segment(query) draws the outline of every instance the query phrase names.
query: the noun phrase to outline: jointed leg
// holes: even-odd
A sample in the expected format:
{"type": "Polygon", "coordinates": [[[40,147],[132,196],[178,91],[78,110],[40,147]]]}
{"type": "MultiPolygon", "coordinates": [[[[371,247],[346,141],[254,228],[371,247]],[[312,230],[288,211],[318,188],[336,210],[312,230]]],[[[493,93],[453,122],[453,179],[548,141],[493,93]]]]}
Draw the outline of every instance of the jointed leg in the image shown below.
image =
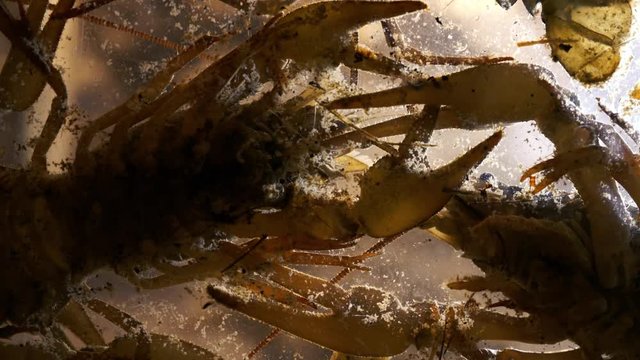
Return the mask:
{"type": "Polygon", "coordinates": [[[201,251],[185,250],[187,255],[194,259],[193,263],[182,266],[174,266],[161,260],[156,261],[151,265],[164,274],[151,278],[141,278],[133,272],[126,269],[118,271],[135,285],[145,289],[157,289],[185,283],[195,280],[202,280],[221,277],[223,273],[233,274],[234,269],[243,269],[247,271],[254,271],[279,274],[281,269],[289,269],[271,262],[275,261],[288,263],[312,265],[323,265],[340,266],[367,271],[367,268],[358,264],[368,258],[377,255],[373,253],[353,256],[340,256],[328,254],[309,253],[297,251],[293,252],[288,250],[258,247],[252,250],[252,243],[241,246],[227,242],[220,242],[216,251],[201,251]]]}
{"type": "Polygon", "coordinates": [[[543,171],[547,171],[543,180],[535,187],[534,192],[538,192],[557,180],[571,171],[581,168],[599,166],[606,168],[610,175],[624,187],[638,205],[640,205],[640,173],[640,159],[631,151],[617,134],[607,136],[607,143],[614,148],[608,147],[590,146],[564,152],[557,155],[552,159],[541,162],[527,170],[521,177],[524,178],[543,171]]]}
{"type": "Polygon", "coordinates": [[[345,301],[348,301],[348,293],[340,287],[326,280],[283,266],[275,265],[266,276],[270,280],[307,298],[313,298],[313,301],[327,308],[334,310],[344,310],[345,301]]]}

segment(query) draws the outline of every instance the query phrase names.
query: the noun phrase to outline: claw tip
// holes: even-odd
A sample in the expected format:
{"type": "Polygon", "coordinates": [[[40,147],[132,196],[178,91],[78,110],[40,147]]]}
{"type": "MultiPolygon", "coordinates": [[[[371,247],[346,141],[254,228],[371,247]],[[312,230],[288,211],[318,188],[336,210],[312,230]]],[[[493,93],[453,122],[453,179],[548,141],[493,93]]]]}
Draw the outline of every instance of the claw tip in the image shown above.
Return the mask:
{"type": "Polygon", "coordinates": [[[502,138],[504,134],[503,130],[501,129],[500,129],[494,133],[484,141],[484,145],[491,149],[497,145],[502,138]]]}

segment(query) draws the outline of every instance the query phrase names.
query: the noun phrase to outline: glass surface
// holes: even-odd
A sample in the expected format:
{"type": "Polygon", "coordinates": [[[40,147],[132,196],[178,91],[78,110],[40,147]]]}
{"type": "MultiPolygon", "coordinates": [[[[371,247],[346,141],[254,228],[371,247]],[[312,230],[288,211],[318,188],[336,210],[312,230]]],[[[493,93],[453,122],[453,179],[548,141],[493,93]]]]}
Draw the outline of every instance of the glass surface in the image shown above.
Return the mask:
{"type": "MultiPolygon", "coordinates": [[[[255,34],[272,17],[257,12],[274,13],[271,0],[242,2],[209,0],[116,1],[88,13],[92,18],[74,18],[67,23],[53,63],[61,72],[68,91],[69,115],[48,154],[48,171],[65,177],[69,170],[63,165],[73,161],[79,134],[94,120],[125,101],[185,46],[204,35],[221,37],[195,60],[176,73],[166,91],[175,89],[176,84],[188,83],[201,71],[255,34]]],[[[406,44],[427,54],[457,57],[512,57],[514,63],[534,64],[550,71],[559,85],[577,97],[580,111],[604,124],[612,124],[610,117],[598,107],[598,103],[636,128],[640,125],[639,87],[640,67],[634,55],[640,53],[637,21],[633,21],[630,32],[620,43],[620,64],[609,80],[587,85],[572,78],[552,56],[547,42],[524,46],[520,43],[545,39],[545,27],[539,7],[532,15],[521,0],[506,10],[494,0],[428,0],[428,9],[395,18],[406,44]]],[[[208,306],[207,285],[220,279],[199,280],[155,290],[138,289],[106,265],[91,272],[82,282],[92,296],[115,306],[141,322],[147,332],[176,336],[212,351],[224,358],[239,359],[251,351],[274,328],[214,303],[208,306]]],[[[341,282],[341,286],[370,285],[391,292],[404,302],[432,299],[442,303],[465,302],[471,297],[471,292],[448,290],[444,284],[457,276],[482,274],[481,270],[451,247],[420,229],[413,229],[386,247],[383,253],[365,261],[369,271],[354,271],[341,282]]],[[[465,188],[473,188],[482,173],[492,173],[497,181],[528,188],[529,184],[519,182],[522,171],[553,155],[554,147],[531,120],[514,124],[495,124],[484,130],[437,130],[428,143],[427,157],[432,168],[442,167],[504,125],[505,137],[481,164],[470,172],[465,188]]],[[[24,111],[0,110],[0,139],[3,166],[25,169],[50,108],[54,93],[48,85],[41,96],[24,111]]],[[[322,86],[333,85],[334,94],[368,93],[404,84],[399,78],[358,71],[357,85],[350,84],[351,70],[341,65],[326,71],[322,86]]],[[[256,355],[256,359],[309,359],[330,358],[331,351],[283,332],[256,355]]],[[[387,45],[380,21],[375,21],[357,30],[359,42],[387,56],[396,51],[387,45]]],[[[390,108],[342,112],[345,117],[365,119],[356,126],[363,127],[408,113],[404,105],[390,108]]],[[[418,65],[402,60],[424,78],[443,76],[469,67],[456,65],[418,65]]],[[[483,345],[494,350],[513,345],[526,350],[553,351],[575,347],[569,340],[553,345],[527,345],[508,342],[490,342],[483,345]]],[[[386,154],[380,147],[371,146],[355,150],[348,155],[370,166],[386,154]]],[[[108,343],[125,332],[91,312],[90,313],[108,343]]],[[[295,266],[302,271],[329,278],[340,272],[340,267],[295,266]]],[[[366,235],[352,248],[336,251],[341,254],[360,254],[376,242],[366,235]]],[[[304,89],[304,85],[315,78],[308,72],[285,96],[293,96],[304,89]]],[[[112,128],[95,135],[93,150],[109,142],[112,128]]],[[[249,82],[259,76],[251,66],[244,66],[236,74],[249,82]]],[[[310,1],[274,1],[276,8],[296,9],[310,1]]],[[[44,336],[20,334],[3,343],[24,343],[44,336]]],[[[10,48],[8,38],[0,36],[0,62],[5,61],[10,48]]],[[[392,359],[412,359],[425,357],[412,347],[392,359]]],[[[2,1],[3,7],[15,17],[20,16],[16,1],[2,1]]],[[[575,191],[566,177],[551,187],[561,191],[575,191]]],[[[401,143],[403,135],[380,139],[391,144],[401,143]]],[[[624,139],[632,145],[632,138],[618,128],[624,139]]],[[[459,355],[449,352],[442,358],[459,359],[459,355]]],[[[177,255],[178,260],[189,262],[189,255],[177,255]]],[[[638,2],[632,2],[633,14],[638,14],[638,2]]],[[[489,97],[503,96],[498,87],[489,97]]],[[[75,345],[81,347],[83,341],[74,337],[75,345]]],[[[633,203],[625,192],[625,202],[633,203]]],[[[268,90],[272,83],[260,85],[268,90]]]]}

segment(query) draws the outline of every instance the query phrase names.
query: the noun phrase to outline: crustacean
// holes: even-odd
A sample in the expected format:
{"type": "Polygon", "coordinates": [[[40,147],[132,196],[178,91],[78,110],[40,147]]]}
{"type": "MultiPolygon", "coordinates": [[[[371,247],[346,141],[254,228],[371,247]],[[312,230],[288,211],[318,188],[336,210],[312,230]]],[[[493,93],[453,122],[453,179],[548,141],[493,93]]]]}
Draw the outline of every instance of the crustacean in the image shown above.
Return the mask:
{"type": "MultiPolygon", "coordinates": [[[[462,216],[436,217],[429,221],[445,240],[462,251],[486,272],[486,276],[457,281],[450,286],[457,289],[500,291],[508,298],[505,306],[529,313],[529,317],[516,317],[485,310],[469,311],[473,326],[459,333],[466,346],[481,340],[508,340],[539,343],[553,343],[566,339],[574,340],[581,348],[568,352],[537,355],[553,359],[599,359],[608,354],[621,359],[631,359],[638,355],[633,338],[637,333],[634,304],[631,300],[635,291],[638,272],[635,239],[636,226],[618,191],[615,179],[637,199],[636,157],[612,128],[598,123],[580,113],[570,94],[559,87],[545,70],[531,65],[496,64],[479,66],[459,72],[392,89],[335,100],[325,106],[331,109],[351,109],[390,106],[401,104],[424,104],[426,109],[442,107],[440,116],[428,129],[449,127],[471,129],[536,119],[539,129],[555,144],[558,157],[533,168],[525,176],[548,168],[553,170],[544,186],[567,172],[580,196],[581,223],[569,225],[542,205],[528,213],[500,202],[493,212],[514,210],[512,214],[491,216],[491,208],[474,222],[462,216]],[[593,147],[597,141],[602,141],[607,147],[593,147]],[[541,219],[527,218],[528,214],[538,214],[541,219]],[[501,89],[501,96],[495,96],[494,89],[501,89]]],[[[329,313],[310,314],[307,310],[275,303],[270,299],[253,296],[244,297],[213,289],[210,294],[225,305],[291,331],[296,335],[342,352],[364,356],[389,356],[403,351],[420,338],[419,321],[405,313],[385,319],[377,317],[372,327],[367,327],[365,315],[344,309],[349,303],[319,303],[330,309],[329,313]],[[345,329],[352,336],[349,343],[334,343],[316,336],[313,329],[296,326],[296,319],[311,319],[315,316],[330,323],[325,326],[345,329]],[[378,342],[394,333],[403,334],[401,345],[390,340],[388,349],[378,342]],[[369,341],[377,346],[367,347],[369,341]]],[[[372,309],[380,296],[392,296],[380,289],[353,289],[355,303],[363,302],[372,309]],[[374,300],[359,295],[367,292],[374,300]]],[[[406,132],[406,118],[399,118],[388,123],[364,128],[369,134],[406,132]]],[[[499,353],[500,358],[529,359],[531,355],[513,350],[505,350],[499,353]]],[[[488,352],[472,347],[471,358],[491,358],[488,352]]],[[[313,298],[318,294],[292,283],[293,289],[313,298]]],[[[341,136],[352,139],[360,138],[362,134],[351,132],[341,136]]],[[[459,350],[464,355],[469,348],[459,350]]]]}
{"type": "MultiPolygon", "coordinates": [[[[544,71],[528,65],[484,65],[444,77],[423,79],[404,65],[353,43],[350,32],[367,23],[426,8],[418,1],[381,2],[367,1],[321,2],[276,14],[255,34],[190,81],[173,87],[170,77],[216,39],[204,37],[169,63],[160,73],[122,105],[91,123],[80,135],[76,159],[65,174],[49,175],[46,153],[66,116],[66,94],[60,73],[46,54],[54,51],[67,12],[72,12],[74,1],[59,1],[41,35],[25,22],[40,23],[48,1],[17,2],[20,21],[2,6],[0,28],[13,44],[14,53],[3,69],[6,74],[24,70],[27,75],[1,77],[4,82],[20,81],[1,88],[3,108],[18,109],[33,102],[47,82],[58,94],[27,170],[2,168],[3,205],[10,217],[2,220],[2,252],[6,265],[2,277],[1,320],[47,328],[70,296],[66,288],[97,268],[108,264],[142,288],[162,287],[196,279],[219,277],[234,267],[256,271],[259,280],[233,276],[233,283],[295,308],[324,306],[334,312],[305,314],[301,321],[322,318],[324,326],[335,327],[350,299],[361,303],[376,327],[374,332],[356,321],[365,311],[343,318],[377,348],[343,343],[333,337],[308,334],[308,329],[289,328],[298,335],[345,352],[385,356],[400,352],[412,343],[427,344],[450,338],[456,351],[479,360],[489,355],[473,343],[478,339],[497,339],[509,332],[512,319],[461,306],[445,312],[426,302],[419,306],[406,307],[387,291],[357,286],[347,290],[331,285],[333,298],[319,297],[317,304],[303,295],[311,294],[305,283],[281,282],[288,290],[264,284],[279,271],[294,275],[281,262],[341,265],[354,268],[370,254],[346,258],[288,251],[330,249],[347,246],[360,235],[391,237],[425,222],[447,202],[470,168],[482,160],[500,138],[500,131],[447,167],[421,172],[407,166],[408,159],[424,160],[420,151],[434,127],[477,128],[488,124],[536,119],[546,135],[573,159],[594,139],[592,122],[581,116],[544,71]],[[370,141],[391,154],[376,163],[360,180],[360,199],[313,197],[295,182],[310,172],[308,183],[326,185],[325,176],[309,159],[330,145],[345,153],[348,140],[370,141]],[[402,78],[409,85],[383,93],[333,101],[322,74],[340,64],[402,78]],[[355,128],[336,108],[425,103],[424,111],[339,136],[312,123],[325,121],[355,128]],[[215,246],[201,246],[195,239],[217,237],[220,231],[257,238],[240,247],[214,241],[215,246]],[[367,310],[378,311],[366,297],[374,297],[389,303],[390,316],[399,321],[392,325],[367,310]],[[455,314],[465,310],[477,326],[470,329],[454,326],[455,314]],[[376,138],[398,133],[409,134],[399,149],[376,138]],[[139,266],[147,265],[162,273],[155,277],[139,276],[139,266]],[[397,332],[403,335],[386,344],[379,344],[379,338],[397,332]],[[96,133],[114,128],[106,143],[98,141],[96,133]],[[313,84],[308,91],[296,93],[300,81],[313,84]],[[493,87],[503,89],[503,96],[488,95],[493,87]],[[42,49],[31,46],[44,37],[42,49]],[[189,264],[176,265],[183,255],[189,264]],[[427,322],[432,328],[425,332],[421,322],[427,322]]],[[[570,173],[584,201],[589,224],[594,282],[607,291],[627,289],[636,277],[625,213],[609,172],[583,167],[570,173]]],[[[210,295],[251,314],[265,308],[289,314],[291,309],[254,298],[255,308],[237,305],[236,293],[218,292],[214,286],[210,295]]],[[[139,337],[138,341],[162,345],[168,340],[151,335],[139,337]]],[[[614,138],[601,135],[615,154],[623,154],[614,138]]],[[[624,155],[612,164],[631,164],[630,156],[624,155]]],[[[4,326],[3,336],[25,327],[4,326]]],[[[403,47],[398,53],[408,59],[415,53],[403,47]]],[[[109,357],[118,347],[113,343],[102,353],[109,357]]],[[[593,352],[608,352],[608,347],[597,347],[593,352]]]]}
{"type": "MultiPolygon", "coordinates": [[[[296,94],[297,74],[308,70],[322,80],[322,72],[340,63],[370,71],[410,77],[404,65],[352,43],[349,32],[367,23],[426,8],[422,2],[328,1],[315,3],[273,16],[258,32],[186,83],[170,86],[170,78],[216,39],[203,37],[173,59],[127,101],[89,124],[79,135],[75,160],[59,175],[50,174],[46,154],[68,114],[66,87],[52,60],[63,26],[72,13],[81,13],[72,0],[57,2],[46,25],[41,27],[48,1],[17,2],[19,18],[14,17],[6,6],[0,7],[3,34],[10,40],[13,48],[3,68],[2,88],[2,108],[18,111],[33,102],[47,84],[56,91],[51,110],[26,169],[1,168],[2,210],[9,215],[0,221],[3,270],[0,274],[0,318],[3,322],[3,338],[18,332],[47,329],[70,298],[69,287],[79,283],[90,272],[108,265],[141,288],[154,288],[206,277],[219,277],[235,263],[229,259],[230,253],[245,261],[259,255],[241,253],[226,246],[198,247],[198,239],[216,237],[223,230],[232,235],[266,237],[265,241],[252,240],[260,252],[286,261],[351,266],[361,259],[285,252],[292,249],[330,249],[348,246],[360,235],[391,236],[417,226],[441,209],[472,167],[478,164],[502,137],[499,131],[451,164],[425,174],[408,169],[403,163],[412,156],[411,145],[423,141],[420,124],[399,150],[369,135],[368,139],[393,154],[377,162],[362,179],[360,199],[317,199],[297,189],[294,182],[306,172],[317,173],[310,159],[331,136],[319,123],[340,115],[308,105],[323,94],[315,88],[296,94]],[[246,68],[255,68],[259,79],[248,81],[235,75],[246,68]],[[150,280],[138,274],[147,265],[162,273],[150,280]],[[106,142],[96,141],[97,132],[113,129],[106,142]],[[173,264],[184,255],[193,261],[185,266],[173,264]],[[390,216],[380,223],[378,210],[390,216]],[[36,79],[23,82],[23,71],[36,79]],[[292,90],[296,96],[280,99],[292,90]],[[322,118],[317,125],[312,111],[322,118]]],[[[423,118],[430,118],[431,112],[426,110],[423,118]]],[[[238,280],[243,287],[251,284],[238,280]]]]}
{"type": "MultiPolygon", "coordinates": [[[[584,356],[590,359],[597,359],[610,354],[619,358],[636,358],[638,353],[632,338],[637,334],[634,305],[627,300],[635,292],[638,273],[636,226],[617,188],[616,180],[637,200],[636,168],[636,157],[613,128],[596,122],[580,114],[576,105],[549,79],[541,79],[541,71],[529,66],[491,65],[484,68],[478,67],[448,76],[417,88],[406,87],[337,101],[332,107],[340,108],[353,106],[362,107],[412,102],[443,103],[451,107],[454,112],[469,114],[471,118],[465,125],[472,128],[487,122],[535,119],[540,129],[555,145],[558,157],[533,168],[525,176],[546,169],[552,170],[549,180],[541,182],[543,186],[567,173],[583,201],[586,224],[577,232],[588,235],[579,237],[563,226],[548,220],[532,220],[490,217],[476,226],[478,237],[489,239],[487,244],[475,237],[456,238],[459,243],[454,243],[479,264],[485,265],[489,276],[495,273],[506,277],[504,293],[516,304],[520,301],[532,319],[556,316],[549,327],[555,340],[571,339],[581,347],[570,356],[584,356]],[[512,86],[520,88],[519,94],[506,92],[504,96],[484,101],[483,96],[492,88],[507,89],[512,86]],[[500,245],[509,240],[516,240],[516,252],[525,258],[501,252],[500,245]],[[445,96],[451,91],[466,91],[466,103],[455,103],[452,96],[445,96]],[[576,289],[572,296],[555,303],[558,294],[568,286],[576,289]],[[558,241],[563,249],[543,245],[545,241],[558,241]],[[530,252],[551,259],[548,263],[529,256],[530,252]],[[511,111],[499,112],[501,100],[510,106],[511,111]],[[600,140],[607,148],[594,147],[600,140]],[[558,305],[554,310],[548,309],[552,304],[558,305]],[[515,288],[505,289],[516,283],[515,288]]],[[[492,286],[490,281],[466,285],[462,281],[457,287],[473,290],[492,286]]],[[[533,341],[533,337],[515,335],[512,340],[533,341]]]]}
{"type": "Polygon", "coordinates": [[[244,290],[225,286],[209,286],[207,290],[210,296],[221,304],[335,351],[334,360],[349,355],[371,358],[385,358],[402,353],[413,344],[420,349],[431,349],[435,355],[442,340],[454,351],[471,359],[484,359],[491,353],[477,348],[469,339],[471,334],[491,338],[491,334],[483,327],[478,311],[472,308],[467,316],[463,303],[450,306],[432,301],[404,304],[391,293],[371,286],[354,286],[347,289],[328,281],[283,266],[274,268],[267,278],[270,282],[311,300],[313,304],[307,304],[268,297],[244,290]]]}
{"type": "MultiPolygon", "coordinates": [[[[540,68],[530,65],[496,64],[476,67],[439,78],[430,79],[418,85],[405,86],[376,93],[360,95],[334,101],[326,106],[337,109],[380,107],[400,104],[425,103],[429,105],[445,105],[449,114],[436,126],[475,129],[498,123],[511,123],[535,119],[543,134],[551,140],[559,153],[590,146],[596,138],[603,141],[613,153],[628,159],[630,154],[622,148],[623,143],[610,131],[598,131],[599,138],[593,132],[599,127],[592,119],[581,114],[566,92],[554,84],[550,74],[540,68]],[[495,88],[503,89],[502,96],[489,96],[495,88]]],[[[582,168],[570,173],[570,177],[584,201],[590,218],[601,220],[591,222],[591,229],[595,261],[598,277],[603,286],[610,288],[627,284],[636,276],[630,250],[630,232],[627,224],[628,212],[620,207],[623,203],[612,176],[596,169],[582,168]]]]}
{"type": "MultiPolygon", "coordinates": [[[[524,191],[508,197],[501,190],[487,189],[482,195],[462,193],[453,198],[444,210],[426,224],[426,228],[440,238],[460,250],[484,271],[485,275],[463,277],[447,284],[453,289],[502,294],[500,299],[491,302],[487,305],[507,323],[514,325],[514,331],[505,332],[502,339],[535,344],[552,344],[569,339],[579,347],[558,352],[528,352],[506,348],[497,359],[523,360],[528,359],[635,359],[640,351],[633,340],[638,334],[637,305],[634,300],[637,296],[637,275],[626,285],[608,289],[597,279],[593,259],[591,222],[600,220],[589,217],[588,208],[577,195],[555,191],[536,197],[524,191]],[[503,315],[499,308],[514,310],[511,316],[503,315]]],[[[525,175],[549,168],[552,172],[535,190],[540,189],[559,177],[563,170],[584,166],[583,161],[573,161],[588,154],[590,166],[607,167],[618,164],[618,170],[633,171],[634,164],[621,164],[617,161],[602,161],[602,155],[594,152],[595,146],[566,153],[532,168],[525,175]]],[[[637,226],[633,220],[626,223],[632,234],[631,257],[637,258],[637,226]]],[[[621,181],[625,189],[634,189],[621,181]]],[[[637,214],[637,207],[628,209],[637,214]]]]}
{"type": "MultiPolygon", "coordinates": [[[[542,4],[542,19],[545,23],[546,29],[546,40],[529,42],[524,44],[548,43],[551,47],[552,56],[560,62],[570,75],[585,83],[594,83],[604,81],[610,78],[619,65],[621,59],[620,48],[630,31],[632,19],[632,8],[629,0],[523,0],[524,4],[531,14],[535,14],[538,3],[542,4]]],[[[496,0],[502,6],[509,9],[517,0],[496,0]]]]}

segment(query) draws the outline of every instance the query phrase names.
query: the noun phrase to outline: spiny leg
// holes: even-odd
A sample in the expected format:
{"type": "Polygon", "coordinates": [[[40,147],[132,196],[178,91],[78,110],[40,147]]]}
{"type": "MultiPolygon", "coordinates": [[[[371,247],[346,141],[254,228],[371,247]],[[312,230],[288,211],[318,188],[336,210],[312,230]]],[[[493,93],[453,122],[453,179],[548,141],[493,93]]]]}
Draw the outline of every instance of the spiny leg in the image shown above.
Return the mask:
{"type": "MultiPolygon", "coordinates": [[[[221,277],[223,271],[242,254],[242,247],[228,242],[223,241],[218,244],[218,249],[211,251],[206,251],[183,249],[187,256],[191,256],[194,260],[193,263],[182,266],[174,266],[159,259],[150,264],[164,274],[151,278],[141,278],[135,272],[131,271],[125,266],[117,272],[126,277],[130,282],[139,287],[145,289],[158,289],[186,283],[196,280],[202,280],[221,277]]],[[[237,265],[243,265],[248,268],[252,268],[267,261],[255,254],[252,254],[237,265]]]]}
{"type": "Polygon", "coordinates": [[[338,309],[343,308],[348,297],[348,293],[345,290],[331,282],[281,265],[275,265],[265,275],[269,280],[286,288],[307,298],[313,298],[315,302],[329,309],[338,309]]]}
{"type": "MultiPolygon", "coordinates": [[[[344,57],[344,64],[350,68],[350,83],[357,86],[358,82],[358,69],[388,76],[392,76],[404,79],[408,79],[409,73],[408,68],[396,59],[391,59],[359,43],[358,33],[357,31],[352,34],[352,46],[344,57]]],[[[395,48],[397,44],[389,39],[385,31],[385,37],[387,44],[390,48],[395,48]]],[[[383,29],[385,22],[393,20],[382,20],[383,29]]]]}
{"type": "Polygon", "coordinates": [[[291,308],[301,310],[318,309],[318,304],[329,309],[343,308],[348,295],[343,289],[327,281],[278,264],[270,264],[260,269],[260,275],[252,276],[235,276],[226,282],[249,296],[258,297],[266,301],[273,301],[291,308]]]}
{"type": "MultiPolygon", "coordinates": [[[[396,238],[392,238],[383,240],[367,251],[360,255],[352,256],[340,256],[328,254],[310,253],[295,251],[285,251],[281,254],[282,248],[275,252],[272,246],[258,247],[265,244],[256,239],[250,246],[242,246],[249,249],[232,263],[233,267],[241,266],[246,259],[254,254],[260,254],[269,258],[276,256],[278,262],[325,266],[327,265],[342,266],[346,268],[339,275],[330,281],[308,275],[276,263],[269,263],[260,269],[261,276],[269,280],[269,282],[278,284],[285,289],[289,289],[293,293],[300,294],[304,299],[311,298],[316,302],[328,308],[335,309],[340,307],[346,297],[346,293],[341,289],[333,285],[347,273],[355,269],[364,270],[368,269],[357,264],[377,254],[384,246],[396,238]]],[[[250,280],[251,284],[247,285],[244,278],[239,278],[235,283],[250,289],[255,293],[274,299],[274,296],[266,296],[264,291],[255,291],[270,287],[266,282],[256,288],[257,281],[250,280]]],[[[289,304],[290,295],[286,295],[285,301],[277,300],[282,303],[289,304]]]]}
{"type": "MultiPolygon", "coordinates": [[[[387,76],[391,76],[403,79],[410,79],[410,74],[406,66],[399,62],[389,58],[361,44],[355,44],[352,49],[349,50],[344,58],[343,63],[354,71],[360,70],[380,74],[387,76]]],[[[352,85],[357,77],[353,77],[354,72],[352,72],[351,79],[352,85]]],[[[354,85],[358,85],[356,81],[354,85]]]]}
{"type": "Polygon", "coordinates": [[[381,21],[387,44],[393,50],[394,60],[363,45],[358,43],[357,32],[353,33],[353,46],[347,49],[342,58],[342,63],[350,68],[350,81],[352,85],[357,85],[358,75],[358,70],[362,70],[388,76],[400,78],[406,81],[414,81],[416,76],[399,60],[404,59],[419,65],[475,65],[499,63],[512,60],[512,57],[454,57],[427,55],[406,45],[403,38],[398,25],[393,18],[381,21]]]}
{"type": "Polygon", "coordinates": [[[597,98],[598,105],[601,110],[609,117],[614,124],[618,126],[638,145],[640,144],[640,135],[633,125],[627,121],[621,116],[608,108],[602,103],[600,98],[597,98]]]}
{"type": "MultiPolygon", "coordinates": [[[[368,133],[376,137],[383,137],[388,136],[403,135],[407,133],[411,127],[412,124],[419,118],[420,114],[409,114],[376,124],[361,128],[368,133]]],[[[350,131],[342,134],[333,136],[323,141],[323,145],[333,147],[342,147],[350,141],[361,143],[366,142],[368,139],[364,136],[362,132],[356,131],[350,131]]]]}
{"type": "Polygon", "coordinates": [[[266,260],[274,258],[278,262],[294,264],[334,266],[341,266],[346,268],[362,270],[368,270],[368,268],[357,265],[370,257],[377,255],[376,253],[367,253],[353,256],[337,255],[322,253],[303,251],[306,250],[313,250],[320,251],[344,249],[355,246],[358,239],[348,239],[344,241],[338,240],[330,240],[310,238],[300,241],[295,237],[271,237],[251,240],[241,245],[244,252],[231,264],[226,268],[228,269],[241,262],[246,257],[254,253],[263,254],[266,260]]]}
{"type": "MultiPolygon", "coordinates": [[[[409,153],[417,147],[422,148],[426,146],[431,136],[437,121],[440,109],[438,106],[425,106],[421,113],[411,114],[407,115],[364,128],[358,128],[358,130],[331,137],[323,142],[324,145],[338,147],[340,156],[335,160],[337,161],[354,148],[345,145],[350,141],[357,141],[366,145],[368,140],[372,137],[376,139],[380,137],[384,137],[398,135],[406,135],[396,151],[388,152],[391,156],[401,159],[408,159],[413,155],[409,153]]],[[[426,167],[429,167],[426,157],[421,157],[419,161],[426,167]]],[[[365,170],[369,167],[365,165],[365,170]]],[[[357,162],[354,158],[352,161],[357,162]]]]}
{"type": "Polygon", "coordinates": [[[406,60],[418,65],[483,65],[500,63],[515,60],[511,57],[493,57],[489,56],[473,57],[461,57],[434,55],[429,55],[417,49],[411,47],[407,45],[398,26],[396,21],[391,19],[381,21],[382,26],[388,46],[396,50],[393,54],[396,60],[406,60]]]}
{"type": "Polygon", "coordinates": [[[328,111],[343,125],[354,130],[354,131],[359,133],[367,140],[382,150],[389,154],[393,156],[398,156],[398,152],[392,145],[380,140],[375,136],[369,133],[365,130],[356,125],[356,124],[338,112],[332,109],[324,108],[328,111]]]}
{"type": "Polygon", "coordinates": [[[436,55],[428,55],[414,48],[405,48],[400,55],[403,59],[418,65],[478,65],[497,64],[512,61],[515,59],[509,56],[497,57],[486,56],[468,57],[460,57],[436,55]]]}
{"type": "Polygon", "coordinates": [[[317,309],[316,301],[289,289],[271,281],[267,281],[261,277],[244,276],[233,278],[229,283],[246,291],[252,292],[256,296],[261,296],[272,301],[302,310],[317,309]]]}

